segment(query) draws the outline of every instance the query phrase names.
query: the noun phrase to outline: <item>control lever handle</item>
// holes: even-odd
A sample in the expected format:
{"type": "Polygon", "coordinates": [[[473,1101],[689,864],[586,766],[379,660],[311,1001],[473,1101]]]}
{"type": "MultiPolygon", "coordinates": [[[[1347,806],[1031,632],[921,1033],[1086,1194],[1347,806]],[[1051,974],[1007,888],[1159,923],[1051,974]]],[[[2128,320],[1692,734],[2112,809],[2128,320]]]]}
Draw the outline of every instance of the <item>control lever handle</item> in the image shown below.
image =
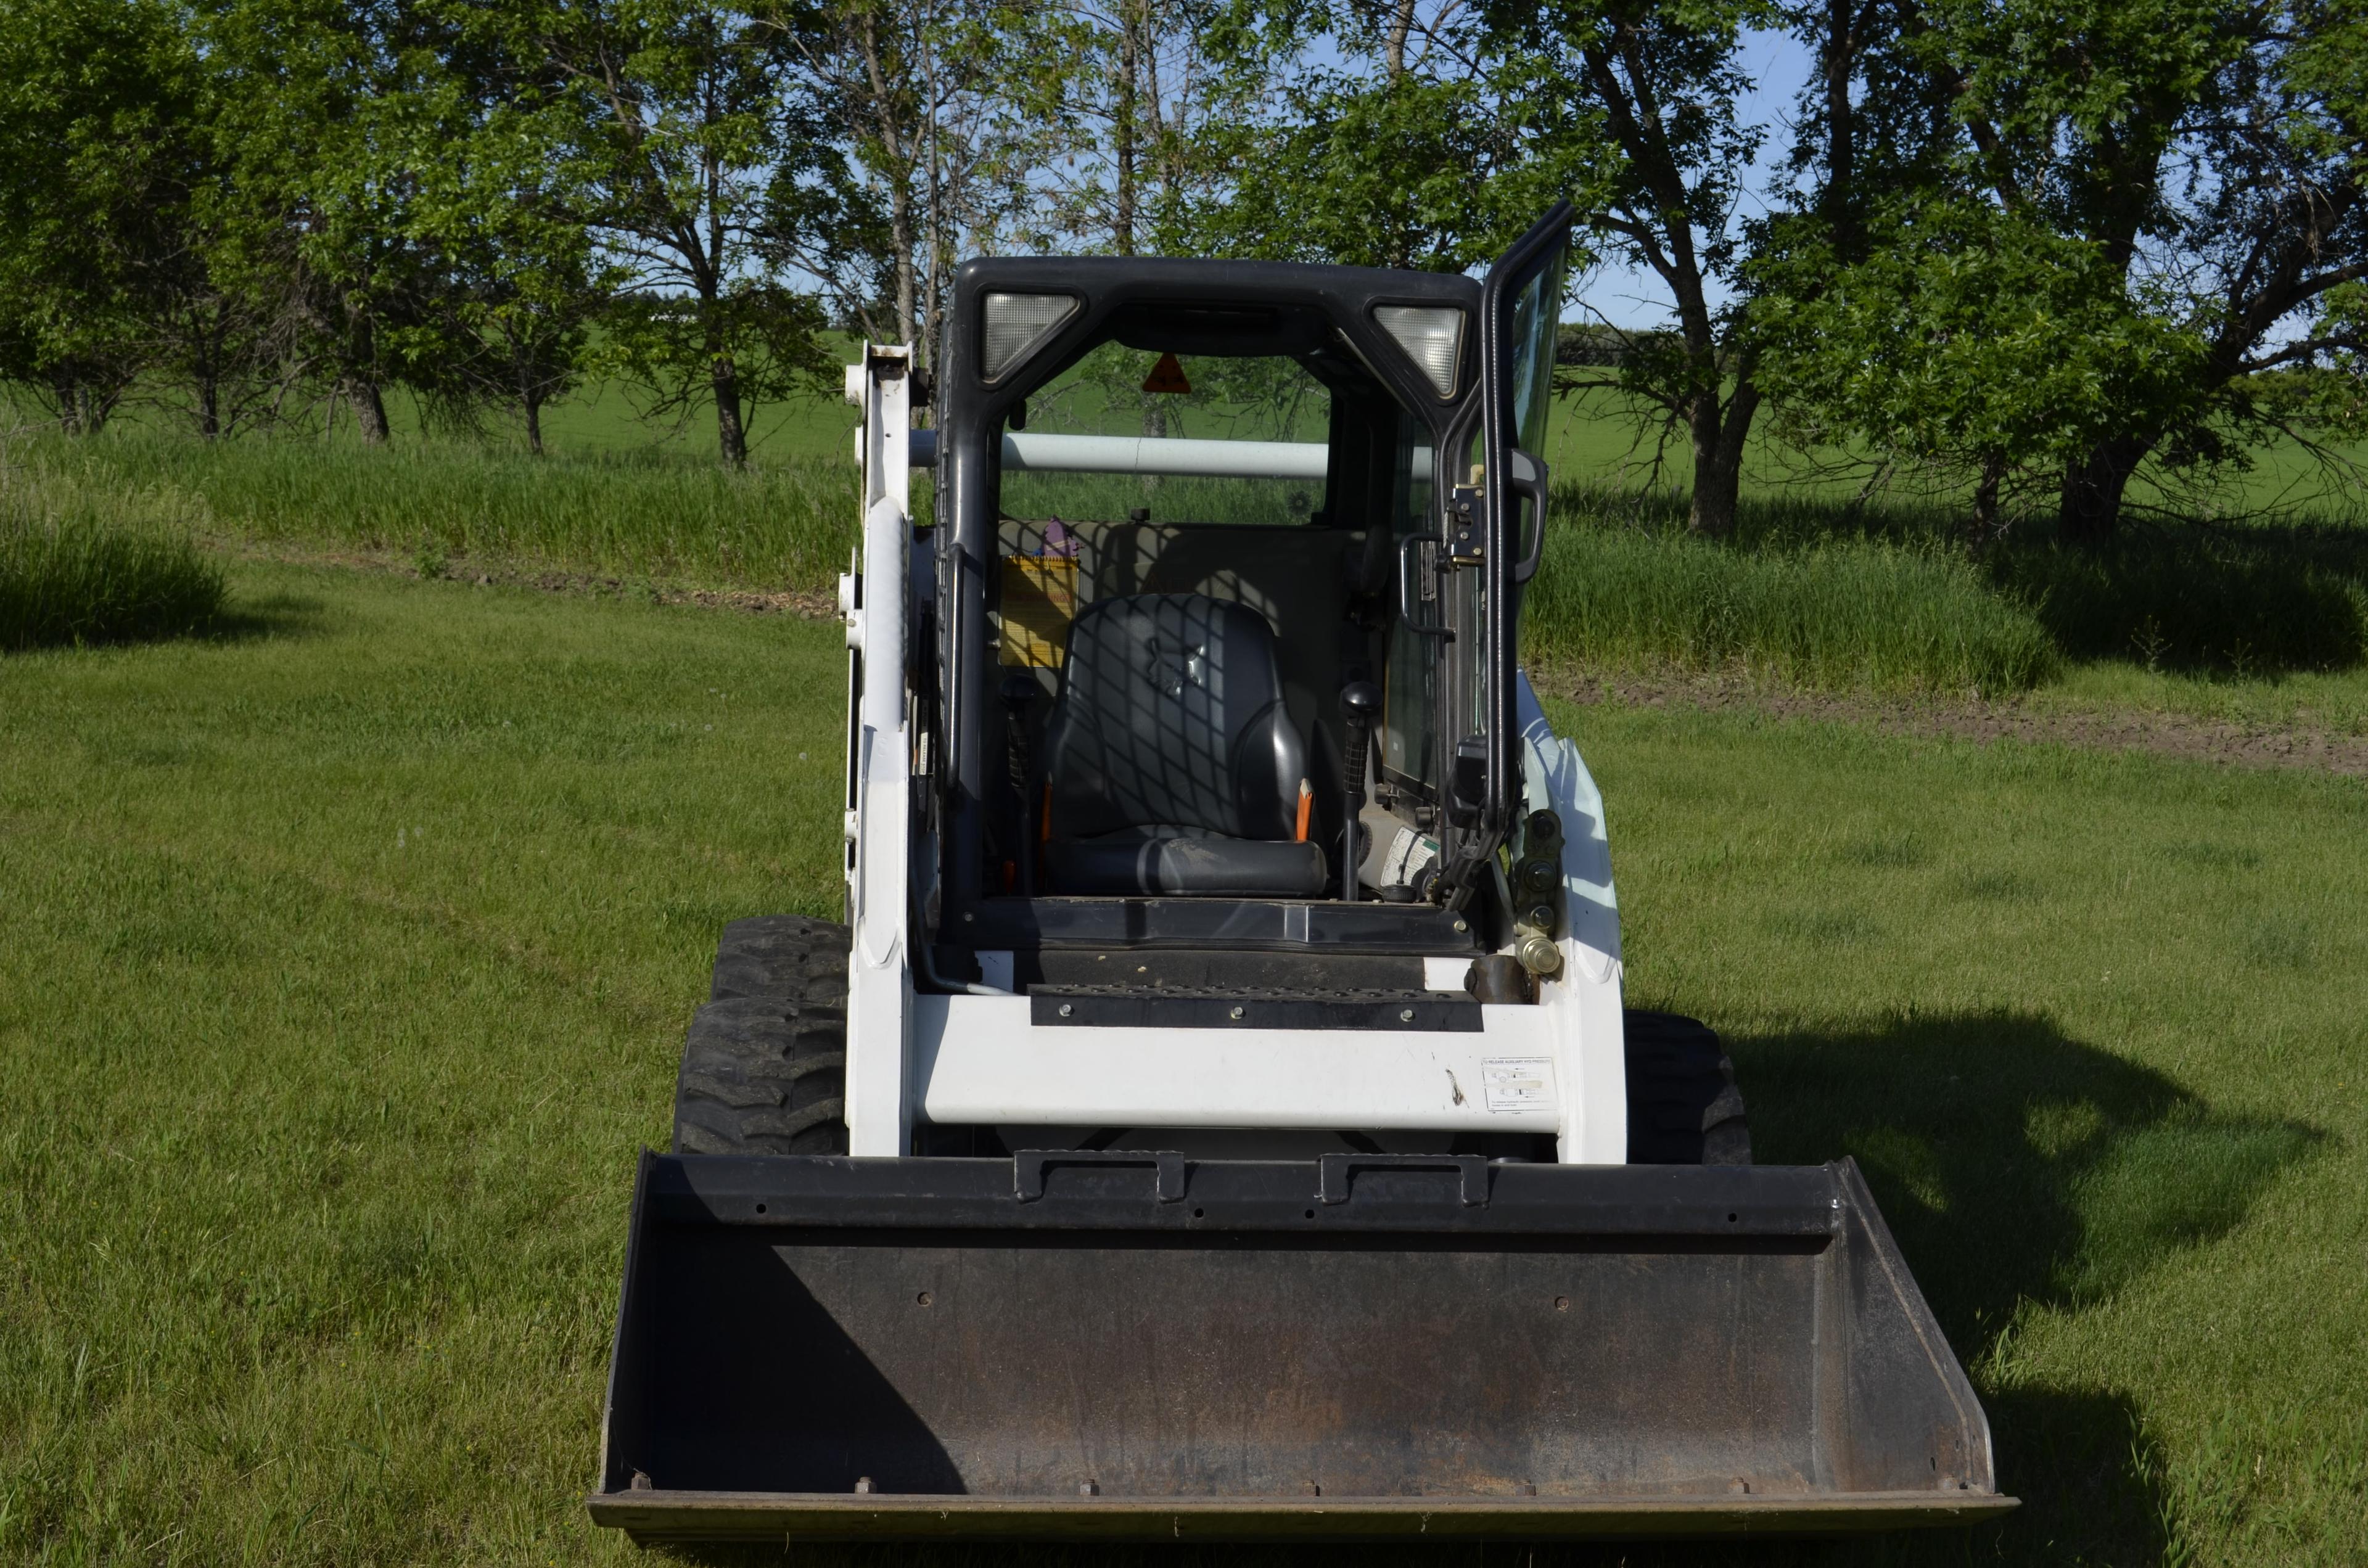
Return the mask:
{"type": "Polygon", "coordinates": [[[1344,763],[1345,807],[1343,830],[1342,899],[1351,903],[1358,899],[1360,818],[1365,802],[1367,760],[1372,727],[1383,708],[1383,693],[1372,683],[1354,680],[1342,689],[1341,700],[1346,724],[1346,755],[1344,763]]]}

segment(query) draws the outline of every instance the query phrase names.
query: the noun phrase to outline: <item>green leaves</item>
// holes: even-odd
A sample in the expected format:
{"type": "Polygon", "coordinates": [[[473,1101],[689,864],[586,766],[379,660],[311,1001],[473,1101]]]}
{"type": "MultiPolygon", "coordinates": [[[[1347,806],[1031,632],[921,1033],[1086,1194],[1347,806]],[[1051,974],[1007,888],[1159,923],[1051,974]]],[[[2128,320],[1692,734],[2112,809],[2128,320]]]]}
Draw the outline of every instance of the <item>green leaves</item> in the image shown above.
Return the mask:
{"type": "Polygon", "coordinates": [[[98,8],[63,0],[26,0],[11,6],[0,34],[0,377],[28,387],[70,430],[96,430],[129,389],[142,363],[148,321],[170,283],[176,227],[189,196],[195,150],[184,133],[196,68],[172,6],[145,0],[98,8]]]}
{"type": "Polygon", "coordinates": [[[1971,198],[1888,203],[1871,222],[1866,259],[1845,265],[1813,225],[1794,224],[1755,267],[1757,326],[1763,347],[1760,376],[1788,433],[1809,445],[1872,440],[1900,460],[1975,466],[1995,453],[2013,464],[2062,466],[2122,431],[2134,407],[2173,408],[2197,387],[2207,345],[2140,308],[2097,243],[2061,235],[2044,224],[1971,198]]]}

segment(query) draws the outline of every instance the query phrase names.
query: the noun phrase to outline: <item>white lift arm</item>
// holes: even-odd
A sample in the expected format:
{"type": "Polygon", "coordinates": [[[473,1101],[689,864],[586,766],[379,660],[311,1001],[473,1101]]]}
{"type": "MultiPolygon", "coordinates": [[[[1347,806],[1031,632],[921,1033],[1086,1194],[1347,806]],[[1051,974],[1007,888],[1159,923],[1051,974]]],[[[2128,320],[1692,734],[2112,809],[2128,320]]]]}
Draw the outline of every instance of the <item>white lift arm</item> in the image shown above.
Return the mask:
{"type": "Polygon", "coordinates": [[[913,965],[908,926],[912,739],[905,691],[905,607],[909,542],[910,347],[867,345],[863,361],[848,369],[847,395],[861,408],[863,539],[857,570],[841,578],[839,597],[849,652],[850,725],[846,798],[848,906],[853,936],[850,957],[846,1092],[850,1153],[900,1157],[909,1153],[912,1108],[913,965]]]}

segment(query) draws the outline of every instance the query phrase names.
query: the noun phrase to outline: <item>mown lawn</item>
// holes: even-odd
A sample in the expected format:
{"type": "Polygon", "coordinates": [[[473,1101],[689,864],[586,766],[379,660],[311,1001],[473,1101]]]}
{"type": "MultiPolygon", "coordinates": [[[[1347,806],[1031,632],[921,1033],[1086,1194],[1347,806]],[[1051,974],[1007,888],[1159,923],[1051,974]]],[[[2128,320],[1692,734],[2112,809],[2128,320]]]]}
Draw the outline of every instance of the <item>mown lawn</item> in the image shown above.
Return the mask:
{"type": "MultiPolygon", "coordinates": [[[[835,911],[841,656],[836,629],[782,619],[291,568],[236,566],[233,629],[213,641],[0,659],[0,1561],[558,1563],[632,1555],[584,1523],[633,1150],[665,1140],[674,1054],[723,920],[760,910],[835,911]]],[[[1732,1037],[1765,1160],[1858,1156],[1994,1419],[2004,1482],[2028,1506],[1993,1531],[1782,1552],[1782,1561],[2354,1562],[2367,1528],[2367,1052],[2356,980],[2368,967],[2368,785],[2125,756],[1879,737],[1860,729],[1603,706],[1564,713],[1607,790],[1627,917],[1632,999],[1701,1013],[1732,1037]]],[[[1085,1551],[959,1557],[960,1562],[1110,1562],[1085,1551]]]]}
{"type": "Polygon", "coordinates": [[[741,617],[286,570],[238,570],[245,636],[127,652],[15,657],[0,665],[0,1561],[545,1562],[596,1550],[572,1499],[588,1477],[633,1153],[666,1137],[672,1057],[723,921],[755,908],[833,909],[840,657],[826,632],[776,618],[741,617]]]}

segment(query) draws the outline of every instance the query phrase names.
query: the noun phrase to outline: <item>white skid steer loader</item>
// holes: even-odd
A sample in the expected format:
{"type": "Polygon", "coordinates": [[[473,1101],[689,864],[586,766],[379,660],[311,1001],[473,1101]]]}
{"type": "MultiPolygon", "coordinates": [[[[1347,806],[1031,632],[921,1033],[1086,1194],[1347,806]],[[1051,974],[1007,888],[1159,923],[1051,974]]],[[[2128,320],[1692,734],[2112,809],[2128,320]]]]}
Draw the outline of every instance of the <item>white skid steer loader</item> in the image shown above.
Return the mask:
{"type": "Polygon", "coordinates": [[[872,347],[851,369],[865,500],[860,567],[841,586],[849,655],[846,926],[778,915],[731,926],[684,1053],[672,1155],[643,1154],[636,1189],[593,1517],[643,1539],[1560,1537],[1844,1529],[1970,1521],[2001,1512],[1986,1419],[1853,1166],[1754,1167],[1733,1074],[1713,1034],[1688,1018],[1626,1012],[1603,803],[1515,665],[1517,614],[1545,530],[1543,446],[1569,210],[1558,208],[1485,279],[1347,267],[1125,258],[977,260],[960,271],[929,429],[912,429],[918,376],[906,348],[872,347]],[[931,525],[910,516],[912,466],[934,470],[931,525]]]}

